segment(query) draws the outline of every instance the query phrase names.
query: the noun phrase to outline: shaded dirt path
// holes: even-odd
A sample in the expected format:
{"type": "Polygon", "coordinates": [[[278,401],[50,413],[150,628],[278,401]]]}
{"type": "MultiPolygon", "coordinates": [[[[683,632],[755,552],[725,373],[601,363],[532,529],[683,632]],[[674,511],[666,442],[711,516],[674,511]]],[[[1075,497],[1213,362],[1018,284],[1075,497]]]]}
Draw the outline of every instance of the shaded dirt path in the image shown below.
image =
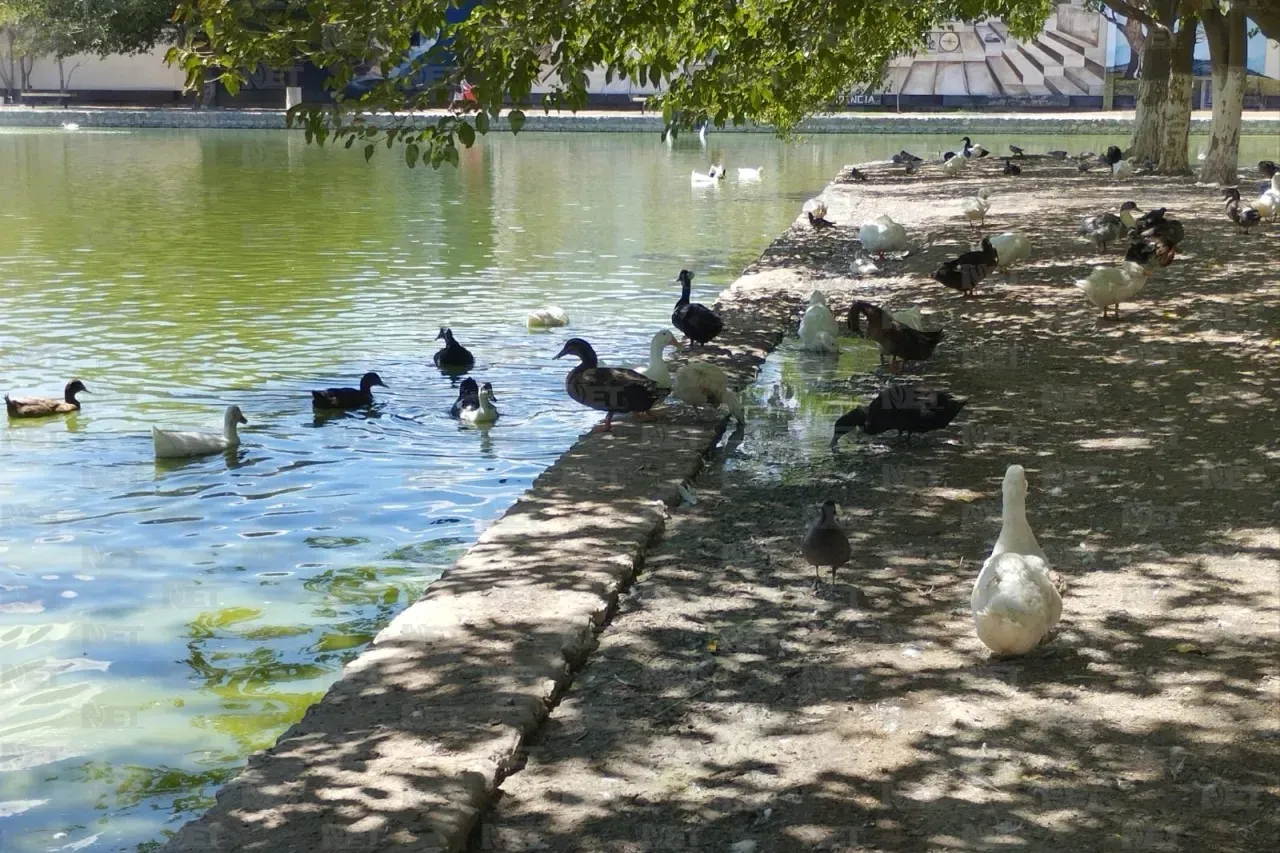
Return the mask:
{"type": "Polygon", "coordinates": [[[839,307],[858,293],[895,309],[916,303],[946,325],[949,336],[918,378],[972,399],[956,426],[904,448],[892,440],[846,444],[835,457],[825,447],[833,419],[882,380],[842,376],[784,350],[753,408],[745,436],[724,446],[696,483],[698,504],[677,509],[592,657],[472,835],[472,851],[978,851],[1261,851],[1280,847],[1280,553],[1277,416],[1280,226],[1245,238],[1224,218],[1216,189],[1149,177],[1119,187],[1070,167],[1040,166],[1015,180],[984,171],[950,182],[930,175],[829,188],[830,218],[844,224],[889,211],[925,248],[871,280],[847,278],[853,229],[809,238],[789,257],[764,257],[761,267],[802,265],[839,307]],[[972,582],[998,531],[1000,478],[1015,460],[1029,469],[1029,518],[1053,566],[1068,582],[1062,629],[1048,646],[1015,663],[994,664],[973,634],[967,605],[972,582]],[[1145,209],[1164,205],[1188,227],[1181,255],[1111,322],[1102,322],[1069,283],[1102,259],[1073,234],[1081,215],[1116,207],[1129,197],[1145,209]],[[1023,229],[1036,244],[1032,261],[969,304],[927,279],[937,262],[971,240],[958,203],[983,185],[995,193],[988,230],[1023,229]],[[797,546],[817,503],[836,499],[856,553],[836,584],[815,587],[797,546]]]}

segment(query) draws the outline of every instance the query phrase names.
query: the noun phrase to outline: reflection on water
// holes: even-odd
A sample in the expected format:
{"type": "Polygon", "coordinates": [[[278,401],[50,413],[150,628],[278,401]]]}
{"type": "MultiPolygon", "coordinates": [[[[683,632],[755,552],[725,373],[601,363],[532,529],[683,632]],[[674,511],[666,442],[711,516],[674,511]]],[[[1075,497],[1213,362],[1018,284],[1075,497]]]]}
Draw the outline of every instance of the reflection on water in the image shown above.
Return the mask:
{"type": "MultiPolygon", "coordinates": [[[[304,712],[379,628],[416,596],[599,415],[570,404],[562,389],[565,366],[551,359],[566,336],[586,336],[610,363],[644,364],[652,332],[668,323],[681,267],[698,272],[696,295],[706,302],[795,218],[798,204],[846,163],[885,157],[905,146],[923,155],[955,144],[951,138],[823,136],[790,148],[762,135],[712,135],[705,150],[691,138],[669,148],[650,135],[531,134],[487,140],[452,169],[407,171],[398,161],[306,146],[298,134],[238,132],[32,133],[0,132],[0,370],[7,392],[54,394],[73,376],[91,387],[80,413],[56,419],[0,423],[0,850],[142,850],[207,803],[218,785],[304,712]],[[503,416],[491,429],[464,427],[446,416],[459,380],[442,377],[430,362],[437,330],[447,323],[479,359],[473,375],[493,383],[503,416]],[[154,460],[149,430],[153,426],[219,431],[224,407],[238,403],[249,420],[237,450],[191,460],[154,460]],[[369,369],[388,382],[370,409],[317,417],[307,390],[356,382],[369,369]],[[688,174],[713,160],[766,168],[760,183],[691,187],[688,174]],[[565,308],[569,329],[528,333],[524,314],[547,304],[565,308]]],[[[855,371],[852,350],[838,364],[804,366],[835,382],[855,371]]],[[[1019,140],[1038,147],[1099,147],[1100,139],[1019,140]]]]}

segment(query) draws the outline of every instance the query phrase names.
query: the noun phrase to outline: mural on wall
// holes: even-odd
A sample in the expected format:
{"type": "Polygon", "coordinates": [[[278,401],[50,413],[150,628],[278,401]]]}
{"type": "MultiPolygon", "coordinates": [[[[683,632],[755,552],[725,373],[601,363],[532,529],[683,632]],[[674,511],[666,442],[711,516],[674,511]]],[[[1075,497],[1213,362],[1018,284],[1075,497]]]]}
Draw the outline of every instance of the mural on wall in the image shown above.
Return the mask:
{"type": "Polygon", "coordinates": [[[974,24],[956,22],[930,35],[927,51],[892,62],[885,91],[908,96],[962,96],[997,99],[1060,97],[1098,97],[1102,95],[1108,55],[1107,22],[1099,13],[1085,9],[1084,0],[1068,0],[1057,5],[1041,33],[1028,42],[1012,37],[1003,21],[993,18],[974,24]]]}
{"type": "MultiPolygon", "coordinates": [[[[1117,16],[1117,24],[1106,22],[1111,35],[1107,66],[1110,71],[1127,79],[1139,78],[1141,56],[1145,46],[1146,37],[1143,26],[1136,20],[1117,16]]],[[[1280,78],[1280,44],[1270,41],[1252,26],[1247,49],[1247,66],[1250,76],[1280,78]]],[[[1196,76],[1210,76],[1210,53],[1202,28],[1198,34],[1194,55],[1196,76]]]]}

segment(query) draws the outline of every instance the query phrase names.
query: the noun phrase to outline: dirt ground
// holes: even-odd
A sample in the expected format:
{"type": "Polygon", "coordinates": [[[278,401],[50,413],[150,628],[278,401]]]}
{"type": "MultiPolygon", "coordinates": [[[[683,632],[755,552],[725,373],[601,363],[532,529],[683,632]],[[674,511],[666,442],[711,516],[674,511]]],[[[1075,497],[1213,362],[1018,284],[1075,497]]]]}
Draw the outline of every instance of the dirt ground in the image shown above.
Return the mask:
{"type": "Polygon", "coordinates": [[[918,250],[871,279],[849,276],[856,227],[800,237],[799,246],[765,255],[760,265],[804,263],[838,309],[857,295],[896,309],[916,304],[945,326],[948,338],[914,378],[971,399],[953,427],[903,446],[891,437],[844,444],[837,456],[824,449],[830,421],[886,380],[870,375],[831,378],[820,391],[842,391],[840,406],[804,406],[805,388],[764,389],[744,436],[729,440],[696,483],[697,504],[678,509],[589,661],[473,834],[471,851],[1137,851],[1258,852],[1280,849],[1280,551],[1277,418],[1280,223],[1243,237],[1224,216],[1218,188],[1153,176],[1115,185],[1099,172],[1081,176],[1071,164],[1029,164],[1022,178],[1001,178],[997,161],[950,180],[933,170],[829,188],[830,218],[843,225],[887,212],[906,226],[918,250]],[[1068,582],[1061,628],[1045,646],[1022,660],[995,663],[975,637],[967,603],[974,579],[999,530],[1000,477],[1013,461],[1028,468],[1028,517],[1052,565],[1068,582]],[[1070,283],[1096,263],[1120,261],[1121,245],[1101,256],[1075,232],[1082,215],[1113,209],[1126,199],[1167,210],[1187,227],[1178,258],[1112,320],[1103,321],[1070,283]],[[1035,244],[1030,262],[980,288],[971,302],[929,280],[936,263],[976,240],[958,204],[982,185],[994,194],[986,231],[1023,230],[1035,244]],[[816,585],[798,545],[818,503],[835,499],[855,554],[835,582],[816,585]]]}

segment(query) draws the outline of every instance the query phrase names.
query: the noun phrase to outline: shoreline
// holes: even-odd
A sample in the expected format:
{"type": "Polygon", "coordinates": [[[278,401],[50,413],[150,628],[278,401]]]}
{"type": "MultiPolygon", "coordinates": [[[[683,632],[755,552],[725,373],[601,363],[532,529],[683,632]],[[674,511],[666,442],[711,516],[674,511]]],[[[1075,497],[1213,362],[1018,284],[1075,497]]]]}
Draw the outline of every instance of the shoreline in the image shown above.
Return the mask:
{"type": "MultiPolygon", "coordinates": [[[[851,112],[816,116],[801,124],[796,132],[808,134],[1077,134],[1081,135],[1126,132],[1133,127],[1134,113],[1130,111],[1014,113],[970,112],[929,113],[851,112]]],[[[0,106],[0,128],[59,128],[71,122],[83,129],[98,128],[220,129],[235,130],[286,130],[286,112],[281,109],[221,109],[97,107],[67,108],[0,106]]],[[[611,132],[660,133],[664,127],[660,115],[637,112],[585,110],[578,113],[544,113],[530,109],[522,132],[611,132]]],[[[1245,112],[1242,127],[1242,135],[1280,135],[1280,117],[1269,111],[1245,112]]],[[[1211,112],[1194,111],[1191,120],[1191,134],[1202,135],[1210,132],[1211,112]]],[[[713,129],[711,133],[773,133],[767,124],[713,129]]],[[[388,114],[375,114],[369,118],[372,124],[390,124],[394,118],[388,114]]],[[[426,111],[415,115],[430,122],[447,113],[426,111]]],[[[493,130],[508,130],[505,118],[493,121],[493,130]]]]}

